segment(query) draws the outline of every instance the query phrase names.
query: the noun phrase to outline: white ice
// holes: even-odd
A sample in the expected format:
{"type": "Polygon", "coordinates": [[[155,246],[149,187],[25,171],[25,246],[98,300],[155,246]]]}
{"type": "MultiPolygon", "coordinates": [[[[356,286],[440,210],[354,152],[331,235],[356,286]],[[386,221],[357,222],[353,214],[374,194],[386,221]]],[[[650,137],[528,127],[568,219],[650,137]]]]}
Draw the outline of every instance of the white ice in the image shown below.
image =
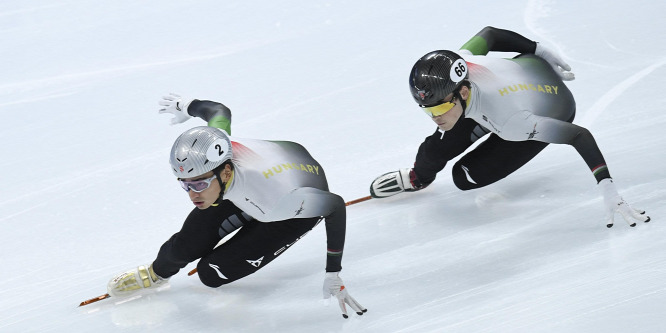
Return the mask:
{"type": "Polygon", "coordinates": [[[457,2],[434,0],[404,1],[139,1],[4,1],[0,6],[0,121],[2,190],[0,194],[0,332],[10,332],[392,332],[663,332],[666,307],[666,159],[664,145],[666,121],[666,47],[664,41],[666,2],[517,0],[457,2]],[[448,166],[427,190],[350,206],[342,276],[351,294],[370,311],[344,321],[336,304],[321,304],[321,290],[325,259],[325,232],[321,225],[274,262],[250,277],[215,290],[205,287],[196,276],[186,276],[193,263],[172,279],[168,289],[119,304],[114,298],[78,308],[80,301],[106,293],[106,283],[116,272],[153,261],[160,245],[178,230],[192,206],[168,168],[168,153],[174,139],[187,128],[204,124],[199,118],[171,127],[168,116],[157,114],[159,97],[169,92],[223,102],[233,110],[233,134],[240,137],[290,140],[304,144],[326,169],[332,191],[350,200],[368,195],[369,184],[379,174],[412,165],[419,144],[435,127],[414,104],[408,92],[407,75],[415,60],[432,49],[456,49],[487,24],[512,30],[559,50],[578,77],[569,85],[577,100],[577,121],[593,132],[622,196],[635,207],[647,210],[653,221],[630,228],[618,215],[615,227],[606,229],[601,194],[587,166],[571,146],[551,146],[512,176],[486,188],[462,193],[452,183],[448,166]]]}

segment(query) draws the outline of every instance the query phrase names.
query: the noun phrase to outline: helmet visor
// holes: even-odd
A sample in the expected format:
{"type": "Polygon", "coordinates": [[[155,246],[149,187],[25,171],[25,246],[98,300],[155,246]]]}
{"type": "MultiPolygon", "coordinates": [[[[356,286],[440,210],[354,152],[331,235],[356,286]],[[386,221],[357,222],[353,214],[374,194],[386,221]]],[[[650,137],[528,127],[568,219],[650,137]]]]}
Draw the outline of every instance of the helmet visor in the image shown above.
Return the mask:
{"type": "Polygon", "coordinates": [[[422,107],[422,109],[428,116],[433,117],[439,116],[444,114],[451,110],[456,104],[455,102],[449,101],[435,106],[429,107],[422,107]]]}

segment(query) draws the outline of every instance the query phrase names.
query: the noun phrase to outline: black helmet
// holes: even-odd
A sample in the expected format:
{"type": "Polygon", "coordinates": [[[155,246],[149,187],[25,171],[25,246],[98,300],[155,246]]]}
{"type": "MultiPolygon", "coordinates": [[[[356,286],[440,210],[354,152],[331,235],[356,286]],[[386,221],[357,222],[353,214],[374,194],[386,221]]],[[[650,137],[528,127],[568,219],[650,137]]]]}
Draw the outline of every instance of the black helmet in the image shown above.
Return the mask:
{"type": "Polygon", "coordinates": [[[468,72],[467,65],[464,59],[454,52],[446,50],[439,50],[427,53],[416,62],[411,71],[409,79],[410,89],[413,98],[421,107],[428,107],[437,105],[442,103],[446,97],[460,87],[462,81],[468,77],[468,72]]]}

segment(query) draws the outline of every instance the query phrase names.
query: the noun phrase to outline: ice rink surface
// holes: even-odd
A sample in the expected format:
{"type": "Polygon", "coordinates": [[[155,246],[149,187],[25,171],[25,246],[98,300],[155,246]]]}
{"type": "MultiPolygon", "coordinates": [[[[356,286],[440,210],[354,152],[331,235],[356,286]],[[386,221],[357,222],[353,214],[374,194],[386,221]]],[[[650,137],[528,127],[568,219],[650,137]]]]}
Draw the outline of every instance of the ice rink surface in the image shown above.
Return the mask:
{"type": "Polygon", "coordinates": [[[666,303],[666,176],[665,165],[666,45],[663,41],[665,2],[639,1],[629,4],[596,0],[579,2],[541,0],[461,3],[438,1],[191,1],[26,1],[0,4],[0,37],[2,44],[0,71],[0,127],[3,189],[0,193],[0,332],[556,332],[663,332],[666,303]],[[168,92],[225,103],[233,112],[232,134],[239,137],[296,141],[306,146],[326,170],[331,190],[349,201],[367,195],[370,182],[380,174],[412,165],[419,143],[435,129],[409,96],[407,77],[417,58],[434,49],[456,49],[487,25],[513,30],[560,51],[578,78],[568,85],[577,99],[577,122],[593,132],[622,196],[635,207],[647,210],[653,221],[630,229],[619,217],[614,228],[605,228],[601,193],[582,159],[571,146],[550,146],[526,166],[500,183],[462,193],[452,184],[449,165],[426,190],[348,207],[347,239],[341,276],[351,294],[370,311],[362,317],[341,318],[336,304],[323,304],[321,296],[326,249],[324,228],[320,226],[259,273],[216,290],[204,286],[196,276],[186,276],[193,264],[170,280],[170,288],[121,303],[112,298],[79,309],[80,301],[106,293],[107,280],[120,271],[153,261],[161,244],[180,228],[192,205],[170,172],[167,155],[175,138],[188,128],[205,124],[199,118],[171,127],[168,116],[157,114],[159,98],[168,92]]]}

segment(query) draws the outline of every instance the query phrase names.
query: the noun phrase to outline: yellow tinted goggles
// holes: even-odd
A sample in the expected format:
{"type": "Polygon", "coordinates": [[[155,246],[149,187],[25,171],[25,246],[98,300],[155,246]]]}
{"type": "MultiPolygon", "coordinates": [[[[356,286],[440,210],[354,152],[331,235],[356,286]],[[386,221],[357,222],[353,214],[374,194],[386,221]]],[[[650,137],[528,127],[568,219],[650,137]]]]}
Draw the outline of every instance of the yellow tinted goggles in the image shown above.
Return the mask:
{"type": "Polygon", "coordinates": [[[423,111],[428,115],[431,117],[434,117],[442,115],[451,110],[456,104],[455,102],[449,101],[435,106],[429,107],[422,107],[423,111]]]}

